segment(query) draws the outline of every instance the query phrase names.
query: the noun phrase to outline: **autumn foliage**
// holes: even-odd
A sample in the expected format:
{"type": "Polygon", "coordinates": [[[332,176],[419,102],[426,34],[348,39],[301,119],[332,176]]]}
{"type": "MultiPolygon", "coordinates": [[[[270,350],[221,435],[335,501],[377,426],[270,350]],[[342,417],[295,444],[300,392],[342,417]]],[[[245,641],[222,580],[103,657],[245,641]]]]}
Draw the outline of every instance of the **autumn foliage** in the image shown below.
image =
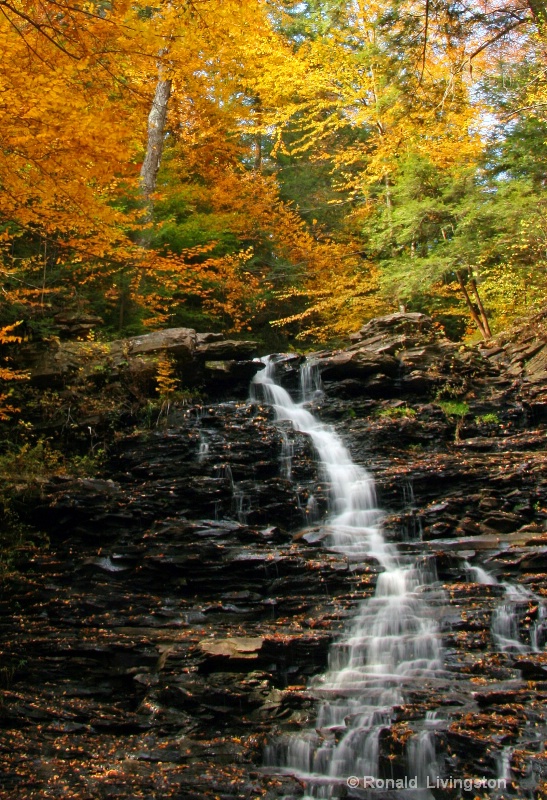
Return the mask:
{"type": "Polygon", "coordinates": [[[384,0],[286,2],[193,0],[177,3],[70,3],[63,0],[0,0],[0,128],[0,236],[4,326],[23,319],[32,336],[55,333],[54,314],[61,309],[89,310],[104,317],[106,335],[139,331],[145,326],[184,324],[312,341],[340,338],[375,314],[403,303],[436,315],[457,334],[465,333],[465,318],[487,335],[482,313],[498,326],[543,297],[545,286],[544,245],[545,171],[532,166],[528,154],[546,141],[543,9],[536,4],[466,6],[384,0]],[[154,147],[159,170],[145,186],[141,170],[154,147]],[[151,123],[155,107],[163,84],[164,119],[151,123]]]}

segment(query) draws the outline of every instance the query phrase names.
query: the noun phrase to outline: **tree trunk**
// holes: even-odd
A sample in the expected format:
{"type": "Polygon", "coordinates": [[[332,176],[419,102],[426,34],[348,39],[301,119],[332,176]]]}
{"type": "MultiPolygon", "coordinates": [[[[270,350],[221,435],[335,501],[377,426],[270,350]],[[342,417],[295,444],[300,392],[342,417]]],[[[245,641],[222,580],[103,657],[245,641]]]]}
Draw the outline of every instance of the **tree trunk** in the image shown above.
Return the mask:
{"type": "Polygon", "coordinates": [[[255,138],[254,146],[255,152],[254,165],[254,169],[257,173],[262,171],[263,147],[263,142],[262,133],[260,129],[262,122],[262,105],[260,97],[258,96],[253,99],[253,105],[255,113],[255,123],[259,130],[255,133],[254,140],[255,138]]]}
{"type": "Polygon", "coordinates": [[[489,339],[492,336],[487,315],[483,305],[482,300],[479,294],[477,284],[475,278],[470,279],[470,284],[478,306],[483,327],[489,339]]]}
{"type": "Polygon", "coordinates": [[[484,340],[488,340],[491,336],[486,331],[468,292],[461,272],[456,271],[456,276],[471,315],[481,334],[484,340]]]}
{"type": "Polygon", "coordinates": [[[168,104],[172,88],[172,79],[163,79],[160,71],[154,97],[148,118],[148,130],[146,155],[141,170],[141,186],[144,197],[148,201],[155,190],[158,173],[162,157],[168,104]]]}

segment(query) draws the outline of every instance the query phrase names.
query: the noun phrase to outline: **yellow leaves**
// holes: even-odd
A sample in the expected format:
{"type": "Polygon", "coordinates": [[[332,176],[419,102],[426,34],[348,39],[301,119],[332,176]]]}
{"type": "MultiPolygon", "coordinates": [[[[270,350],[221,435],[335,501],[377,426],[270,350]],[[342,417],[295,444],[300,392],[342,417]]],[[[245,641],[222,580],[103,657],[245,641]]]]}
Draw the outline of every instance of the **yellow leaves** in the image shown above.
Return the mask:
{"type": "Polygon", "coordinates": [[[179,382],[174,373],[174,364],[171,358],[167,354],[163,354],[158,358],[157,367],[157,374],[156,378],[157,382],[156,390],[159,395],[162,402],[169,403],[172,399],[179,385],[179,382]]]}
{"type": "Polygon", "coordinates": [[[356,269],[355,265],[347,266],[341,261],[335,270],[331,269],[323,274],[310,276],[309,288],[301,290],[294,289],[282,296],[286,299],[291,296],[300,296],[307,299],[307,305],[304,311],[277,321],[273,325],[281,327],[285,327],[297,325],[299,329],[296,338],[301,340],[326,341],[330,339],[343,337],[355,330],[367,320],[387,310],[378,291],[378,272],[373,265],[363,263],[356,269]]]}

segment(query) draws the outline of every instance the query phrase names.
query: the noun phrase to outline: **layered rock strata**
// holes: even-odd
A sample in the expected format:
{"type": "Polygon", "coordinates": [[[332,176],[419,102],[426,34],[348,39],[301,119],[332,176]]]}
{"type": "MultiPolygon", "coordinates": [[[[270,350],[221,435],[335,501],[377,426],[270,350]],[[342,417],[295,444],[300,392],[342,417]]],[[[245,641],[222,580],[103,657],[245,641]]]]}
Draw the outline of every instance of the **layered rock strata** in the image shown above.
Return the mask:
{"type": "MultiPolygon", "coordinates": [[[[326,668],[329,647],[362,600],[372,595],[380,567],[373,558],[355,565],[324,547],[328,491],[307,438],[274,422],[271,410],[256,403],[229,402],[174,410],[164,428],[124,437],[112,451],[104,475],[96,479],[55,479],[25,499],[27,519],[49,532],[50,550],[21,558],[20,571],[2,585],[3,699],[0,708],[0,796],[13,800],[50,797],[205,798],[253,799],[303,795],[299,781],[262,771],[262,748],[282,733],[313,727],[316,703],[307,681],[326,668]]],[[[477,789],[478,797],[544,798],[546,791],[546,655],[547,480],[542,381],[531,381],[530,361],[543,351],[542,332],[515,355],[515,339],[480,350],[449,343],[423,315],[394,315],[368,323],[347,350],[313,354],[325,388],[309,404],[317,415],[336,426],[355,459],[374,473],[387,536],[406,550],[434,560],[444,600],[437,606],[447,670],[434,686],[417,684],[380,736],[379,755],[382,774],[404,775],[410,743],[426,729],[436,748],[440,775],[507,779],[507,790],[477,789]],[[514,636],[514,646],[500,645],[502,632],[514,636]]],[[[285,385],[296,393],[301,357],[291,355],[278,365],[285,385]]],[[[459,788],[431,789],[437,798],[467,797],[459,788]]],[[[366,797],[361,788],[347,789],[346,797],[366,797]]]]}

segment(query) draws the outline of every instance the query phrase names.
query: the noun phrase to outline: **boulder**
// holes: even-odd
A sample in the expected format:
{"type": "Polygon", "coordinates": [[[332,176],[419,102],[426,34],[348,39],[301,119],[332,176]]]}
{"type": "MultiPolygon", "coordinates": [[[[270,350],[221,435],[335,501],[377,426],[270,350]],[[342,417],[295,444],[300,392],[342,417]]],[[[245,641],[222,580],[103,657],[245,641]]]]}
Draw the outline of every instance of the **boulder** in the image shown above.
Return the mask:
{"type": "Polygon", "coordinates": [[[318,365],[322,377],[327,380],[343,380],[355,378],[365,378],[378,373],[384,375],[393,376],[397,374],[399,367],[397,359],[389,355],[368,350],[364,347],[357,350],[351,351],[345,350],[332,353],[319,360],[318,365]]]}
{"type": "Polygon", "coordinates": [[[73,312],[62,312],[54,316],[54,320],[59,329],[59,334],[62,338],[73,339],[78,338],[85,339],[93,328],[104,324],[104,320],[100,316],[89,314],[73,312]]]}
{"type": "Polygon", "coordinates": [[[116,367],[120,362],[132,357],[163,353],[174,356],[178,360],[192,360],[196,347],[196,331],[188,328],[175,328],[156,331],[152,333],[111,342],[108,348],[108,354],[116,367]]]}
{"type": "Polygon", "coordinates": [[[378,352],[391,352],[399,345],[401,349],[412,342],[434,341],[436,334],[434,324],[431,318],[421,313],[412,313],[399,312],[376,318],[363,325],[359,331],[351,335],[351,340],[356,344],[366,345],[368,349],[372,349],[378,352]]]}
{"type": "Polygon", "coordinates": [[[243,341],[233,340],[219,340],[215,339],[214,341],[209,340],[205,342],[198,343],[196,347],[195,354],[198,358],[208,361],[224,361],[249,359],[258,355],[258,347],[257,342],[250,340],[243,341]]]}
{"type": "Polygon", "coordinates": [[[20,349],[17,356],[22,368],[28,370],[34,385],[59,387],[75,376],[109,381],[117,378],[124,372],[132,378],[138,377],[143,384],[149,384],[152,388],[157,369],[157,357],[162,354],[172,358],[178,368],[184,367],[183,384],[193,384],[197,375],[212,378],[214,383],[220,380],[249,381],[262,365],[251,361],[257,352],[257,344],[253,341],[225,340],[222,333],[199,333],[189,328],[173,328],[104,343],[87,341],[65,342],[54,339],[44,345],[29,345],[20,349]]]}
{"type": "Polygon", "coordinates": [[[263,637],[231,637],[224,639],[204,639],[199,642],[199,648],[203,654],[209,657],[223,657],[228,659],[245,660],[256,660],[264,642],[263,637]]]}

